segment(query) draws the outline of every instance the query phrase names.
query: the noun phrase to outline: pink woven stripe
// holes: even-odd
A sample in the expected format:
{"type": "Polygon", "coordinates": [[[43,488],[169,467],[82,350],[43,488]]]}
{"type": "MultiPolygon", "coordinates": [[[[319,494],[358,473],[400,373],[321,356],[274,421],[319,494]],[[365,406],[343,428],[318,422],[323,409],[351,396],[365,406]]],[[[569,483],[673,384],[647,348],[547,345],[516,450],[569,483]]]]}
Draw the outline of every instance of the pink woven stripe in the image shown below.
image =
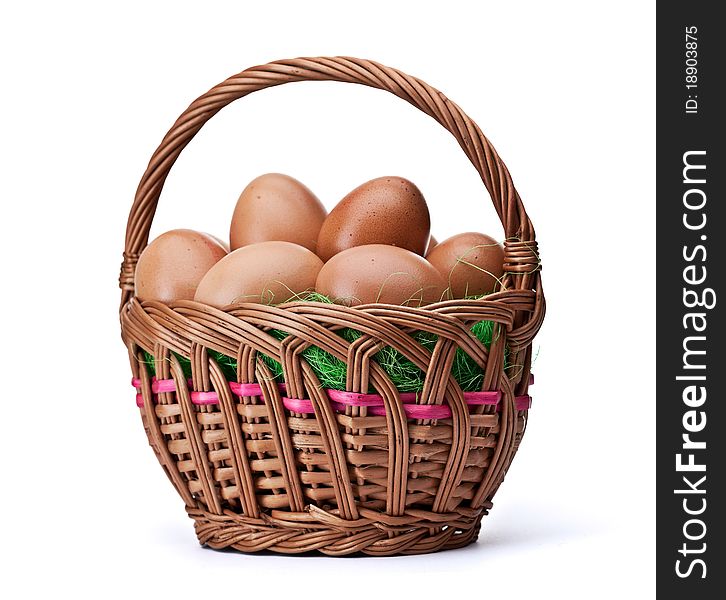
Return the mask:
{"type": "Polygon", "coordinates": [[[464,392],[464,399],[467,404],[474,405],[498,405],[501,399],[502,394],[501,391],[486,391],[484,392],[464,392]]]}
{"type": "MultiPolygon", "coordinates": [[[[442,419],[451,417],[449,406],[404,404],[404,410],[408,417],[419,419],[442,419]]],[[[293,399],[284,397],[282,402],[286,408],[296,413],[314,414],[314,409],[310,400],[300,399],[293,399]]],[[[202,400],[197,392],[191,392],[192,402],[196,404],[218,404],[218,399],[215,392],[208,392],[206,398],[202,400]]],[[[532,400],[530,395],[515,397],[515,408],[519,411],[531,409],[532,400]]],[[[381,416],[385,415],[385,406],[371,405],[367,414],[381,416]]],[[[142,394],[136,393],[136,406],[142,408],[144,404],[142,394]]],[[[333,401],[335,409],[343,412],[346,405],[340,402],[333,401]]],[[[489,402],[479,402],[467,400],[467,404],[471,405],[480,404],[493,404],[489,402]]],[[[247,393],[238,395],[261,396],[261,394],[253,394],[247,393]]]]}
{"type": "MultiPolygon", "coordinates": [[[[376,394],[366,394],[328,389],[327,393],[335,410],[344,413],[346,406],[367,407],[367,414],[385,416],[385,405],[382,397],[376,394]]],[[[416,405],[417,393],[401,393],[399,397],[407,417],[415,419],[444,419],[452,416],[449,405],[416,405]]],[[[486,392],[464,392],[464,399],[467,405],[499,405],[502,395],[501,391],[488,391],[486,392]]],[[[314,414],[313,403],[308,399],[296,399],[283,396],[282,400],[286,409],[303,414],[314,414]]],[[[246,396],[263,397],[261,386],[255,383],[247,383],[229,382],[230,390],[238,396],[246,396]]],[[[217,404],[219,400],[216,392],[190,391],[191,402],[198,405],[208,405],[217,404]]],[[[154,394],[175,391],[176,385],[173,379],[158,380],[152,377],[151,388],[154,394]]],[[[528,410],[531,406],[531,395],[515,396],[515,410],[528,410]]],[[[144,404],[142,394],[136,393],[136,405],[141,408],[144,404]]],[[[141,387],[141,380],[134,378],[131,383],[138,391],[141,387]]],[[[286,390],[286,384],[282,383],[277,385],[283,395],[286,390]]],[[[191,380],[187,383],[191,387],[191,380]]]]}
{"type": "MultiPolygon", "coordinates": [[[[451,408],[447,405],[407,405],[406,403],[403,407],[407,417],[418,419],[443,419],[451,417],[451,408]]],[[[384,416],[385,414],[385,407],[380,407],[371,409],[374,414],[384,416]]]]}
{"type": "Polygon", "coordinates": [[[515,396],[515,404],[516,410],[520,411],[525,410],[530,410],[532,403],[532,399],[530,395],[525,395],[521,396],[515,396]]]}
{"type": "Polygon", "coordinates": [[[260,384],[255,383],[247,383],[229,382],[230,388],[233,393],[239,396],[247,396],[251,397],[258,396],[262,396],[262,392],[260,384]]]}
{"type": "MultiPolygon", "coordinates": [[[[451,411],[448,405],[426,405],[404,404],[403,408],[406,414],[409,418],[422,419],[444,419],[451,416],[451,411]]],[[[311,400],[299,399],[283,398],[283,403],[286,408],[297,413],[314,414],[314,410],[311,400]]],[[[374,405],[367,405],[367,414],[378,416],[386,416],[385,407],[382,403],[374,405]]],[[[344,412],[347,404],[331,400],[334,409],[340,412],[344,412]]]]}
{"type": "Polygon", "coordinates": [[[314,413],[314,409],[311,401],[307,399],[296,399],[284,397],[283,396],[282,400],[285,407],[293,412],[299,413],[312,414],[314,413]]]}
{"type": "Polygon", "coordinates": [[[206,405],[219,404],[218,396],[216,392],[211,392],[191,391],[190,395],[192,403],[199,405],[206,405]]]}
{"type": "MultiPolygon", "coordinates": [[[[345,405],[354,406],[384,406],[383,398],[376,394],[364,394],[330,389],[326,391],[331,400],[345,405]]],[[[501,398],[501,391],[495,391],[493,392],[464,392],[464,398],[467,403],[481,405],[487,404],[494,405],[498,404],[501,398]]],[[[416,404],[417,398],[417,393],[401,393],[399,396],[403,404],[416,404]]]]}
{"type": "MultiPolygon", "coordinates": [[[[380,406],[384,405],[382,397],[376,394],[366,394],[334,390],[327,390],[329,398],[333,401],[342,405],[366,407],[375,406],[380,406]]],[[[415,395],[405,393],[400,395],[402,402],[412,401],[405,397],[414,396],[413,400],[415,403],[415,395]]]]}
{"type": "Polygon", "coordinates": [[[152,381],[152,393],[175,392],[176,390],[175,382],[173,379],[159,380],[154,378],[152,381]]]}

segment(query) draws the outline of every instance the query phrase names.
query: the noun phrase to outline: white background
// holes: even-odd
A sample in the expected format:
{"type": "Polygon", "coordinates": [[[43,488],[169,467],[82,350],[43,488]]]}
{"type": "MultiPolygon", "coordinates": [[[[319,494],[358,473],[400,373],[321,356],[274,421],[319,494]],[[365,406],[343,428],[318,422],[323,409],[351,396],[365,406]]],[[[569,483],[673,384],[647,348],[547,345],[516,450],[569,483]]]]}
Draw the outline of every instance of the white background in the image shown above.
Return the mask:
{"type": "MultiPolygon", "coordinates": [[[[15,599],[54,593],[69,597],[284,597],[358,598],[373,594],[526,598],[650,597],[654,588],[654,295],[655,2],[611,2],[603,10],[583,2],[368,2],[358,4],[337,2],[219,3],[215,2],[27,3],[0,11],[0,45],[3,75],[0,190],[2,202],[2,320],[3,418],[2,537],[6,554],[1,581],[15,599]],[[148,448],[136,408],[117,320],[117,279],[127,213],[147,161],[171,123],[196,96],[238,70],[279,58],[337,54],[372,58],[418,76],[445,92],[477,121],[506,161],[538,232],[549,313],[536,345],[534,404],[527,434],[476,546],[431,556],[384,559],[345,559],[240,555],[200,549],[182,505],[148,448]]],[[[386,174],[407,176],[419,185],[429,202],[437,238],[473,228],[503,237],[484,187],[453,139],[433,121],[390,95],[357,86],[318,83],[290,85],[256,94],[224,110],[197,136],[173,169],[163,193],[153,234],[179,226],[225,235],[236,197],[250,179],[269,170],[289,173],[308,184],[329,207],[363,180],[386,174]]]]}

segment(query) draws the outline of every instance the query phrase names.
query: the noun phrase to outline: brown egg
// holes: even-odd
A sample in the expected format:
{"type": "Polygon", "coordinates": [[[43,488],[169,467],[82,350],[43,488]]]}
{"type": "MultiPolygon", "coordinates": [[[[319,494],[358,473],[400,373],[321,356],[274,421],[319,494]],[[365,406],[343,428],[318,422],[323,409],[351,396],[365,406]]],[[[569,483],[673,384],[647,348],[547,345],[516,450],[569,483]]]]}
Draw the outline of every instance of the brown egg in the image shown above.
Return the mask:
{"type": "Polygon", "coordinates": [[[269,173],[256,178],[242,191],[235,208],[230,229],[230,245],[232,250],[251,244],[267,241],[286,241],[300,245],[315,252],[319,232],[327,213],[319,199],[304,184],[289,176],[276,173],[269,173]]]}
{"type": "Polygon", "coordinates": [[[470,232],[456,235],[438,244],[427,254],[426,259],[440,272],[447,282],[453,298],[464,298],[468,296],[476,296],[492,292],[498,287],[498,280],[502,277],[504,254],[503,248],[496,240],[485,234],[470,232]]]}
{"type": "Polygon", "coordinates": [[[192,300],[199,283],[210,268],[228,254],[220,243],[209,234],[186,229],[178,229],[164,233],[151,242],[140,255],[135,272],[135,294],[142,300],[154,300],[168,303],[177,300],[192,300]]]}
{"type": "Polygon", "coordinates": [[[324,221],[318,238],[317,253],[325,261],[345,249],[357,246],[375,244],[386,244],[403,248],[420,255],[424,255],[429,240],[430,220],[428,208],[421,192],[411,181],[398,177],[390,176],[371,180],[353,190],[341,200],[324,221]]]}
{"type": "Polygon", "coordinates": [[[233,251],[214,266],[206,275],[199,284],[194,300],[217,307],[221,307],[238,302],[253,302],[265,304],[279,304],[285,302],[298,295],[314,289],[316,279],[323,263],[313,252],[299,245],[283,241],[269,241],[248,245],[233,251]]]}
{"type": "Polygon", "coordinates": [[[321,269],[316,282],[316,291],[331,298],[335,302],[351,306],[359,304],[378,303],[413,306],[419,306],[446,298],[446,283],[436,269],[422,257],[406,249],[380,244],[352,247],[335,255],[321,269]]]}

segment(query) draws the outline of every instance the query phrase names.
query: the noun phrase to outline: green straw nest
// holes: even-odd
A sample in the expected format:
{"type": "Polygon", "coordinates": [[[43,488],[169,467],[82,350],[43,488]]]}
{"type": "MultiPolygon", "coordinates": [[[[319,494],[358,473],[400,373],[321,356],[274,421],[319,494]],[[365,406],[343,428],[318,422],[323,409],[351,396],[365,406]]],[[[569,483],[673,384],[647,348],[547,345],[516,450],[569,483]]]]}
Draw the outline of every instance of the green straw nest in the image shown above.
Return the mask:
{"type": "MultiPolygon", "coordinates": [[[[420,369],[404,355],[390,346],[386,346],[374,355],[374,359],[384,370],[399,392],[420,392],[423,388],[426,373],[420,369]]],[[[340,390],[346,390],[346,364],[338,358],[316,346],[310,346],[301,353],[313,370],[324,388],[340,390]]],[[[451,372],[463,391],[480,391],[483,380],[483,370],[469,355],[459,348],[456,353],[451,372]]],[[[226,378],[235,382],[237,365],[235,359],[223,354],[209,350],[209,357],[217,362],[226,378]]],[[[490,348],[494,328],[492,321],[481,321],[474,324],[471,330],[473,334],[485,347],[490,348]]],[[[433,351],[438,335],[423,331],[419,331],[411,334],[414,339],[429,351],[433,351]]],[[[281,364],[270,356],[260,353],[259,356],[270,369],[275,380],[283,383],[284,379],[281,364]]],[[[362,335],[359,331],[349,328],[345,328],[335,332],[350,343],[362,335]]],[[[151,375],[155,374],[154,356],[144,350],[142,363],[146,365],[151,375]]],[[[189,359],[176,354],[186,377],[191,377],[191,367],[189,359]]],[[[327,297],[317,294],[310,294],[303,300],[333,303],[327,297]]],[[[289,334],[279,330],[272,330],[269,333],[281,341],[289,334]]],[[[505,368],[508,368],[508,352],[505,351],[505,368]]]]}

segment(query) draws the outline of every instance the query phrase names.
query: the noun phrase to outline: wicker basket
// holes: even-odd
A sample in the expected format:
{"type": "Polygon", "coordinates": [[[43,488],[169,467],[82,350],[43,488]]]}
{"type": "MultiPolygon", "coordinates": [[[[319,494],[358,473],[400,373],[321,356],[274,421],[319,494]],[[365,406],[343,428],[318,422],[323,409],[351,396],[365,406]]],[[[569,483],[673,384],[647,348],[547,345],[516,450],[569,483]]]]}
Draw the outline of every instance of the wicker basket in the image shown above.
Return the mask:
{"type": "Polygon", "coordinates": [[[463,546],[476,540],[483,517],[511,462],[525,428],[529,405],[531,343],[545,315],[535,232],[504,164],[476,124],[442,93],[415,78],[371,61],[339,57],[285,60],[249,69],[224,81],[192,103],[163,139],[141,180],[128,221],[120,281],[122,338],[127,346],[143,424],[157,458],[186,505],[201,544],[250,552],[265,550],[291,554],[315,550],[335,556],[359,552],[375,555],[424,553],[463,546]],[[504,289],[481,300],[446,301],[420,309],[377,304],[353,308],[299,301],[276,307],[248,303],[221,310],[187,300],[168,305],[134,299],[133,276],[139,254],[144,249],[163,183],[180,152],[207,121],[228,103],[258,90],[290,82],[309,80],[357,83],[389,91],[431,116],[454,135],[488,189],[506,233],[504,289]],[[422,393],[400,394],[372,356],[383,346],[393,346],[427,374],[422,393]],[[313,344],[347,363],[347,391],[324,390],[301,353],[313,344]],[[457,347],[468,353],[484,371],[482,391],[464,394],[450,373],[457,347]],[[496,334],[489,350],[470,332],[471,325],[482,320],[492,320],[496,334]],[[237,360],[237,381],[227,381],[218,363],[207,356],[210,349],[237,360]],[[285,385],[276,384],[258,352],[276,358],[283,365],[285,385]],[[422,347],[410,334],[419,330],[439,336],[433,351],[422,347]],[[346,326],[364,333],[352,344],[335,332],[346,326]],[[144,350],[154,355],[156,377],[152,378],[142,360],[144,350]],[[178,355],[191,360],[191,380],[184,375],[178,355]],[[269,333],[273,328],[290,334],[281,342],[269,333]],[[505,349],[514,368],[505,368],[505,349]]]}

